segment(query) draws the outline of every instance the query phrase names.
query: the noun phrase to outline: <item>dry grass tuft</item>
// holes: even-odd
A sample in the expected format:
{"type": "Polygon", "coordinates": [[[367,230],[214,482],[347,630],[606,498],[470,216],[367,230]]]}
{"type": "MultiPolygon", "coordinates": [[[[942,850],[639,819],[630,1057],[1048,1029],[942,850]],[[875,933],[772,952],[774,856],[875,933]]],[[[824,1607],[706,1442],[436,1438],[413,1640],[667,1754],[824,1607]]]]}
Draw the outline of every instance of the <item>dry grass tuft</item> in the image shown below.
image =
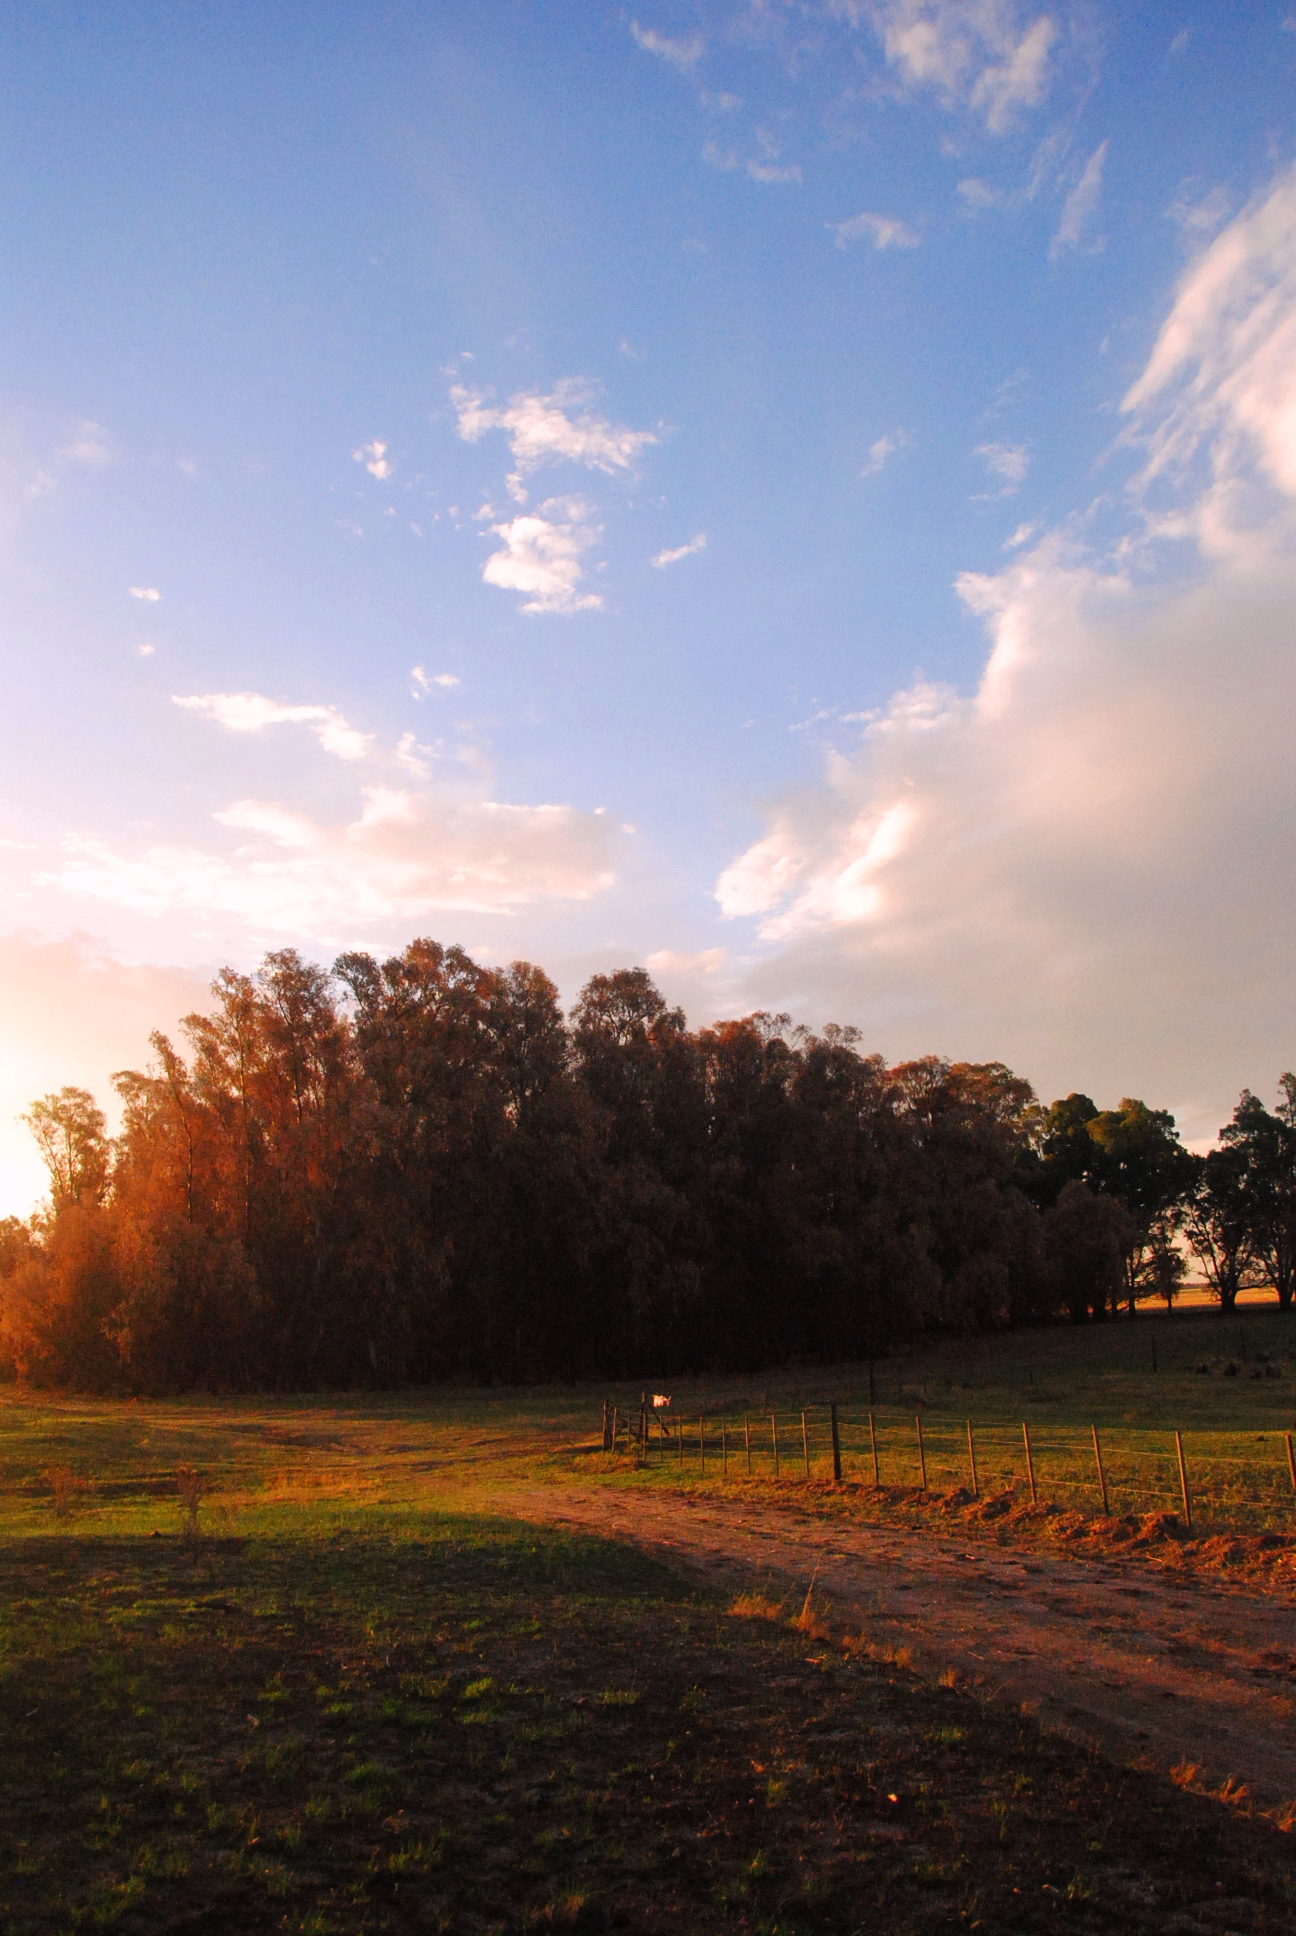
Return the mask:
{"type": "Polygon", "coordinates": [[[731,1616],[746,1619],[759,1619],[776,1622],[782,1618],[784,1611],[784,1602],[772,1600],[760,1591],[737,1595],[727,1610],[731,1616]]]}
{"type": "Polygon", "coordinates": [[[89,1482],[78,1475],[69,1464],[60,1464],[46,1469],[41,1475],[50,1489],[52,1506],[56,1519],[63,1521],[71,1517],[83,1496],[89,1489],[89,1482]]]}
{"type": "Polygon", "coordinates": [[[1171,1780],[1178,1786],[1185,1789],[1191,1786],[1198,1772],[1199,1764],[1184,1760],[1169,1770],[1171,1780]]]}
{"type": "Polygon", "coordinates": [[[204,1477],[197,1468],[187,1465],[177,1467],[175,1475],[176,1494],[180,1505],[183,1521],[183,1534],[186,1539],[192,1541],[198,1539],[200,1506],[207,1490],[204,1477]]]}

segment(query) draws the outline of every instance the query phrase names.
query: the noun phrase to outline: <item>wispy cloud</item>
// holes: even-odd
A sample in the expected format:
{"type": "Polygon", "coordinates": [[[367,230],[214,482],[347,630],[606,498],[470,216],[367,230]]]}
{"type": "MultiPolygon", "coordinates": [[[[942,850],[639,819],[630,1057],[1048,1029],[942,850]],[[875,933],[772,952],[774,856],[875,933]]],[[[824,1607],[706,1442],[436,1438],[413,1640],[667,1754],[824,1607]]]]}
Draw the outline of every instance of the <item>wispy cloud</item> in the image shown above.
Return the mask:
{"type": "Polygon", "coordinates": [[[947,108],[963,106],[980,115],[991,133],[1004,134],[1021,111],[1041,105],[1051,85],[1051,57],[1059,32],[1047,14],[1025,22],[1011,0],[878,0],[870,11],[887,60],[906,87],[933,90],[947,108]]]}
{"type": "Polygon", "coordinates": [[[70,441],[57,450],[57,455],[62,461],[80,464],[93,469],[102,468],[112,461],[113,453],[103,426],[91,420],[83,420],[70,441]]]}
{"type": "Polygon", "coordinates": [[[1202,194],[1194,195],[1186,183],[1167,212],[1179,228],[1188,247],[1199,246],[1213,235],[1232,212],[1232,198],[1222,186],[1217,186],[1202,194]]]}
{"type": "Polygon", "coordinates": [[[425,696],[436,688],[449,689],[461,685],[461,676],[450,673],[427,674],[423,666],[417,665],[410,670],[413,683],[412,692],[415,697],[425,696]]]}
{"type": "Polygon", "coordinates": [[[1024,480],[1029,470],[1029,453],[1025,446],[999,442],[989,442],[976,446],[974,454],[982,458],[991,476],[1002,480],[1002,489],[994,495],[1005,497],[1014,494],[1024,480]]]}
{"type": "Polygon", "coordinates": [[[707,536],[704,531],[698,533],[689,541],[679,547],[664,549],[653,556],[651,560],[652,565],[659,569],[665,568],[689,556],[703,551],[707,545],[707,536]]]}
{"type": "Polygon", "coordinates": [[[375,439],[352,452],[353,460],[361,464],[372,476],[381,481],[391,478],[393,468],[386,455],[388,446],[385,442],[375,439]]]}
{"type": "MultiPolygon", "coordinates": [[[[1058,229],[1050,245],[1050,259],[1056,259],[1065,249],[1079,247],[1100,198],[1105,162],[1110,143],[1105,139],[1090,156],[1081,176],[1067,197],[1058,229]]],[[[1090,246],[1101,247],[1101,240],[1090,246]]]]}
{"type": "Polygon", "coordinates": [[[762,157],[744,157],[734,148],[722,148],[715,140],[708,140],[703,147],[703,159],[711,167],[721,172],[740,172],[753,182],[762,185],[798,184],[804,179],[799,164],[783,164],[768,154],[762,157]]]}
{"type": "Polygon", "coordinates": [[[466,442],[475,442],[491,430],[505,431],[517,470],[509,480],[511,496],[525,502],[524,478],[547,463],[566,460],[609,475],[632,468],[643,448],[658,442],[655,432],[631,430],[583,407],[593,396],[593,386],[581,378],[559,382],[551,393],[519,392],[503,407],[488,404],[482,395],[457,384],[450,393],[458,417],[458,434],[466,442]]]}
{"type": "Polygon", "coordinates": [[[214,817],[238,842],[224,852],[175,843],[156,843],[135,854],[118,852],[100,839],[71,839],[65,864],[49,880],[71,892],[153,914],[191,910],[206,918],[227,914],[263,931],[337,938],[422,919],[438,908],[501,912],[549,900],[586,900],[613,885],[617,824],[602,816],[559,805],[519,806],[427,789],[365,788],[358,816],[342,825],[331,825],[273,802],[241,800],[214,817]]]}
{"type": "Polygon", "coordinates": [[[846,220],[825,225],[835,232],[837,248],[845,249],[853,243],[863,240],[869,242],[877,251],[891,248],[910,249],[920,246],[922,238],[918,231],[899,218],[868,212],[864,212],[846,220]]]}
{"type": "Polygon", "coordinates": [[[486,560],[482,573],[484,581],[501,589],[518,591],[528,595],[521,609],[524,613],[566,615],[603,606],[599,595],[578,590],[584,575],[580,560],[602,535],[598,526],[590,522],[589,508],[580,498],[553,498],[541,504],[535,513],[524,513],[507,522],[491,526],[491,532],[503,539],[503,547],[486,560]]]}
{"type": "Polygon", "coordinates": [[[135,599],[156,604],[160,599],[161,595],[158,589],[154,587],[130,586],[129,591],[129,596],[135,599]]]}
{"type": "Polygon", "coordinates": [[[230,730],[245,733],[259,733],[268,727],[283,724],[309,725],[326,752],[348,761],[364,758],[373,746],[373,735],[362,733],[350,726],[336,708],[326,705],[285,705],[253,692],[173,696],[173,704],[197,712],[230,730]]]}
{"type": "Polygon", "coordinates": [[[1005,552],[1017,549],[1030,541],[1038,532],[1039,526],[1033,522],[1023,522],[1017,526],[1011,535],[1005,541],[1002,548],[1005,552]]]}
{"type": "Polygon", "coordinates": [[[672,38],[649,28],[642,28],[637,20],[632,20],[630,29],[633,39],[640,48],[666,61],[682,72],[689,72],[705,54],[705,42],[700,34],[695,33],[683,38],[672,38]]]}
{"type": "Polygon", "coordinates": [[[904,428],[898,428],[894,431],[882,435],[870,446],[867,461],[859,473],[862,478],[873,476],[881,471],[891,456],[898,450],[907,446],[910,440],[909,434],[904,428]]]}

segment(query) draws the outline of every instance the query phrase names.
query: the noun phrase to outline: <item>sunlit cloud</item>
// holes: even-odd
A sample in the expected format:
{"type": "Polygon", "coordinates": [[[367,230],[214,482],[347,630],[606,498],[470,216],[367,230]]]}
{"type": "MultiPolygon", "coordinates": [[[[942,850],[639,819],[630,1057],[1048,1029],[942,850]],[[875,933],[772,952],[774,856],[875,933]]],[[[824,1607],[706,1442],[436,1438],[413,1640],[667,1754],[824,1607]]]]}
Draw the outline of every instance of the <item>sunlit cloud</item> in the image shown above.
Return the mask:
{"type": "Polygon", "coordinates": [[[376,439],[352,452],[353,460],[361,464],[376,480],[385,481],[391,477],[393,468],[386,455],[388,447],[386,443],[376,439]]]}
{"type": "Polygon", "coordinates": [[[173,696],[173,704],[200,713],[231,731],[256,734],[269,727],[284,724],[309,725],[326,752],[348,761],[364,758],[373,745],[373,736],[352,728],[334,707],[326,705],[285,705],[253,692],[173,696]]]}
{"type": "Polygon", "coordinates": [[[705,54],[705,43],[701,35],[696,33],[682,38],[672,38],[649,28],[642,28],[637,20],[632,20],[630,31],[637,45],[645,51],[657,56],[683,72],[689,72],[705,54]]]}
{"type": "Polygon", "coordinates": [[[663,569],[685,558],[705,550],[707,545],[707,534],[703,531],[698,533],[686,543],[680,546],[661,550],[651,558],[651,563],[655,568],[663,569]]]}
{"type": "Polygon", "coordinates": [[[1296,172],[1219,233],[1186,273],[1145,369],[1124,400],[1131,437],[1144,458],[1124,535],[1107,555],[1091,555],[1075,537],[1018,527],[1014,560],[997,572],[963,574],[957,589],[988,632],[988,659],[973,693],[926,681],[898,693],[855,742],[830,753],[822,781],[771,805],[762,833],[722,872],[715,892],[726,916],[753,922],[768,951],[743,982],[744,1000],[827,1018],[845,1009],[892,1055],[946,1045],[952,1053],[1006,1057],[1051,1093],[1152,1094],[1176,1109],[1191,1135],[1212,1135],[1243,1081],[1267,1092],[1277,1074],[1274,1045],[1290,1038],[1291,962],[1296,951],[1296,863],[1287,832],[1296,817],[1296,773],[1287,748],[1296,695],[1291,613],[1296,607],[1296,172]],[[1171,577],[1159,532],[1197,541],[1189,570],[1171,577]]]}
{"type": "Polygon", "coordinates": [[[147,602],[154,603],[160,600],[161,594],[157,588],[152,587],[130,586],[129,591],[129,596],[135,599],[147,602]]]}
{"type": "Polygon", "coordinates": [[[456,384],[450,394],[457,413],[459,437],[473,443],[492,429],[506,432],[516,469],[509,481],[510,494],[518,501],[525,501],[524,478],[544,465],[556,461],[569,461],[610,475],[631,469],[644,448],[657,442],[656,434],[617,425],[586,407],[594,392],[584,380],[572,379],[557,384],[551,393],[523,392],[514,395],[506,406],[496,407],[486,402],[481,394],[456,384]]]}
{"type": "Polygon", "coordinates": [[[880,472],[891,457],[910,442],[909,433],[901,427],[892,432],[884,434],[875,440],[869,449],[867,460],[860,472],[861,478],[868,478],[880,472]]]}
{"type": "Polygon", "coordinates": [[[503,547],[487,559],[481,572],[485,582],[501,589],[518,591],[528,595],[520,610],[529,614],[568,614],[601,608],[603,600],[596,594],[578,590],[583,578],[581,558],[600,538],[600,528],[589,521],[589,508],[579,498],[555,498],[542,503],[534,513],[524,513],[509,521],[491,526],[492,533],[503,540],[503,547]]]}
{"type": "Polygon", "coordinates": [[[450,689],[461,685],[461,676],[446,672],[429,675],[421,665],[416,665],[411,670],[413,697],[423,697],[437,689],[450,689]]]}
{"type": "Polygon", "coordinates": [[[517,806],[436,789],[369,787],[356,818],[335,826],[275,802],[240,800],[214,818],[237,839],[232,849],[218,851],[163,841],[129,854],[91,837],[68,840],[66,861],[48,880],[69,892],[152,915],[183,912],[232,917],[262,931],[334,938],[421,920],[441,908],[500,913],[546,901],[587,900],[613,885],[617,826],[606,817],[560,805],[517,806]]]}
{"type": "Polygon", "coordinates": [[[890,248],[912,249],[921,245],[921,235],[908,224],[898,218],[865,212],[840,222],[826,225],[836,233],[836,247],[844,250],[857,241],[868,241],[876,251],[890,248]]]}

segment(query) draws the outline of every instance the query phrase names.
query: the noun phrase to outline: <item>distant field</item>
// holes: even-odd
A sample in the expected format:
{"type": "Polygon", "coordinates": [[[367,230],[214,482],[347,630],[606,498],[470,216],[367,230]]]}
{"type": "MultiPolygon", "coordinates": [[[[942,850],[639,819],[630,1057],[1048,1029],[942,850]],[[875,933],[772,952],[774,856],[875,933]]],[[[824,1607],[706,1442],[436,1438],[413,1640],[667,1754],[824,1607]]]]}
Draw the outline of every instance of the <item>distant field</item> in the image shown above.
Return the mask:
{"type": "MultiPolygon", "coordinates": [[[[340,1398],[103,1403],[10,1396],[0,1407],[0,1730],[0,1929],[8,1936],[59,1936],[74,1930],[257,1932],[632,1930],[731,1929],[787,1936],[868,1930],[1179,1931],[1223,1903],[1237,1929],[1290,1929],[1296,1904],[1288,1837],[1269,1824],[1045,1736],[1018,1710],[916,1675],[865,1632],[831,1632],[793,1605],[715,1597],[621,1544],[525,1527],[491,1512],[491,1496],[518,1479],[661,1483],[596,1449],[603,1388],[520,1393],[432,1392],[340,1398]],[[176,1473],[200,1474],[199,1537],[185,1539],[176,1473]]],[[[1009,1418],[1019,1409],[1021,1341],[876,1366],[886,1401],[909,1405],[915,1378],[1009,1418]]],[[[1117,1364],[1116,1341],[1058,1335],[1031,1341],[1040,1416],[1061,1410],[1068,1379],[1132,1409],[1143,1372],[1117,1364]]],[[[771,1380],[770,1400],[789,1413],[835,1389],[826,1372],[771,1380]]],[[[1213,1380],[1202,1408],[1275,1406],[1272,1384],[1226,1391],[1213,1380]]],[[[707,1409],[766,1393],[734,1380],[686,1388],[707,1409]]],[[[1196,1390],[1173,1370],[1158,1391],[1196,1390]]],[[[868,1367],[840,1375],[857,1396],[868,1367]]]]}

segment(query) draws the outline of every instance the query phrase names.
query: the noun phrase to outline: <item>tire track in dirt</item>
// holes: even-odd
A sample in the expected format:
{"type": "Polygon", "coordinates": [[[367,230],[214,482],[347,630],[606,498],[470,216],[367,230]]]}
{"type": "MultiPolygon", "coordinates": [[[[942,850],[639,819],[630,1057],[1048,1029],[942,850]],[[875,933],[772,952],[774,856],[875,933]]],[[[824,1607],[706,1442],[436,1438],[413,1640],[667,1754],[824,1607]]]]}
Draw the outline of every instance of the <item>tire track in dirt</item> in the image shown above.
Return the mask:
{"type": "Polygon", "coordinates": [[[1244,1782],[1254,1801],[1270,1809],[1296,1802],[1296,1611],[1284,1597],[1246,1592],[1184,1573],[1169,1577],[1136,1564],[971,1544],[958,1537],[820,1520],[787,1508],[627,1493],[568,1485],[494,1493],[491,1505],[522,1517],[624,1539],[735,1590],[763,1582],[779,1596],[803,1596],[813,1576],[817,1602],[829,1602],[834,1620],[859,1628],[871,1642],[908,1646],[924,1671],[950,1667],[1032,1710],[1043,1725],[1116,1759],[1170,1770],[1186,1762],[1198,1765],[1194,1786],[1244,1782]]]}

